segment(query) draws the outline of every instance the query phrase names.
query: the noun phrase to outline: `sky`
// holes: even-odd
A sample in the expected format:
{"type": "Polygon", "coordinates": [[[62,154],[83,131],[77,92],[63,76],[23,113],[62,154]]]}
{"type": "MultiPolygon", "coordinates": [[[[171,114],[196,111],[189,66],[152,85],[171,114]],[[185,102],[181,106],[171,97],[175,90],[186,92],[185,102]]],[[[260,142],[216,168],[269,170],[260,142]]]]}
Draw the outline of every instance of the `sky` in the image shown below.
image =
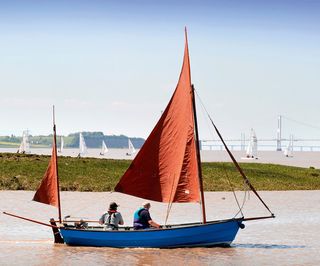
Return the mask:
{"type": "MultiPolygon", "coordinates": [[[[82,131],[101,131],[107,134],[122,134],[132,137],[147,137],[165,108],[175,88],[181,70],[184,46],[184,27],[188,27],[188,34],[192,81],[208,112],[226,139],[240,138],[241,133],[249,135],[251,127],[255,129],[258,138],[276,138],[277,116],[283,115],[283,137],[320,138],[319,100],[320,96],[320,1],[313,0],[225,1],[109,1],[105,0],[43,1],[0,1],[0,135],[21,135],[27,128],[32,135],[52,134],[52,105],[55,105],[57,133],[62,135],[82,131]]],[[[216,138],[198,102],[200,139],[216,138]]]]}

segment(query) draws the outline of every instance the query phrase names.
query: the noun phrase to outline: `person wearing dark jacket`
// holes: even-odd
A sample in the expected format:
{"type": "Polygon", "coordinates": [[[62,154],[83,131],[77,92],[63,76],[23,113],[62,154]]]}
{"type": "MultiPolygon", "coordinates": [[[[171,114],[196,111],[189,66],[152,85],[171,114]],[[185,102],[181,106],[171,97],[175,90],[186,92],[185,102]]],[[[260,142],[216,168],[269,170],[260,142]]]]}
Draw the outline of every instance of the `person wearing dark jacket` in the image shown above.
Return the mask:
{"type": "Polygon", "coordinates": [[[142,229],[146,229],[151,227],[160,228],[160,225],[154,221],[152,219],[150,215],[149,208],[150,210],[151,205],[149,202],[145,202],[143,205],[143,207],[138,209],[134,214],[134,223],[133,225],[135,230],[142,229]]]}

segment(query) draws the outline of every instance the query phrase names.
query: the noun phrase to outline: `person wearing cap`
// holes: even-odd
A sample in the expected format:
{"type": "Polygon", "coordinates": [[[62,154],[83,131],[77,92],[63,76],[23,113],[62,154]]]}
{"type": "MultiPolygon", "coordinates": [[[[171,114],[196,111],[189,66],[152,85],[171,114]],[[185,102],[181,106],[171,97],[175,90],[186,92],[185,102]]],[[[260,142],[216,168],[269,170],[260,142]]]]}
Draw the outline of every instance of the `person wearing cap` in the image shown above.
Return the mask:
{"type": "Polygon", "coordinates": [[[99,220],[99,223],[105,225],[105,230],[118,230],[119,226],[119,225],[123,225],[124,223],[121,213],[117,211],[118,204],[114,202],[111,202],[109,206],[109,208],[108,212],[104,213],[99,220]]]}
{"type": "Polygon", "coordinates": [[[134,223],[133,225],[135,230],[144,229],[151,228],[149,227],[161,228],[161,226],[159,224],[152,220],[152,219],[149,212],[151,205],[149,202],[144,202],[146,203],[143,203],[142,207],[137,210],[134,214],[134,223]]]}

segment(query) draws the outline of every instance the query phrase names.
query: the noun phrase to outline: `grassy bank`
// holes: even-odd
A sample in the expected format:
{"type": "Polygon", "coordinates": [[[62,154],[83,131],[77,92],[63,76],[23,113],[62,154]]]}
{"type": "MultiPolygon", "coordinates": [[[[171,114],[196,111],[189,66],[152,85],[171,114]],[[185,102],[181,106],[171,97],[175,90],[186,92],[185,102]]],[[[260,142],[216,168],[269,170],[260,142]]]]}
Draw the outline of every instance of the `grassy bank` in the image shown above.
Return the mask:
{"type": "MultiPolygon", "coordinates": [[[[131,161],[123,160],[114,160],[87,158],[83,158],[59,157],[59,173],[61,190],[78,191],[108,191],[112,190],[129,165],[131,161]]],[[[241,164],[241,166],[248,177],[257,190],[320,190],[320,170],[316,169],[304,168],[267,164],[248,163],[241,164]]],[[[38,186],[47,167],[50,157],[48,156],[30,155],[12,154],[4,153],[0,155],[0,190],[35,190],[38,186]]],[[[205,191],[230,191],[229,181],[236,190],[243,190],[244,187],[242,179],[232,163],[203,163],[204,187],[205,191]]]]}

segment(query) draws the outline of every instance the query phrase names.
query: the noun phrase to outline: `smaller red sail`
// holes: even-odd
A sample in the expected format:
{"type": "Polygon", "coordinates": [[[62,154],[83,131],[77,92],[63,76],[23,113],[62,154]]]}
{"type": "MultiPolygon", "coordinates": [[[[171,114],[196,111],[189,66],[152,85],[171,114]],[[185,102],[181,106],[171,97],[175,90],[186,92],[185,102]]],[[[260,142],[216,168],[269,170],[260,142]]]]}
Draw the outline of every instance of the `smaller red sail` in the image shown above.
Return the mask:
{"type": "Polygon", "coordinates": [[[57,159],[56,153],[57,155],[55,138],[53,138],[52,154],[51,159],[48,165],[48,167],[44,175],[41,183],[39,187],[34,196],[33,200],[42,203],[54,206],[59,207],[58,183],[57,166],[57,159]]]}

